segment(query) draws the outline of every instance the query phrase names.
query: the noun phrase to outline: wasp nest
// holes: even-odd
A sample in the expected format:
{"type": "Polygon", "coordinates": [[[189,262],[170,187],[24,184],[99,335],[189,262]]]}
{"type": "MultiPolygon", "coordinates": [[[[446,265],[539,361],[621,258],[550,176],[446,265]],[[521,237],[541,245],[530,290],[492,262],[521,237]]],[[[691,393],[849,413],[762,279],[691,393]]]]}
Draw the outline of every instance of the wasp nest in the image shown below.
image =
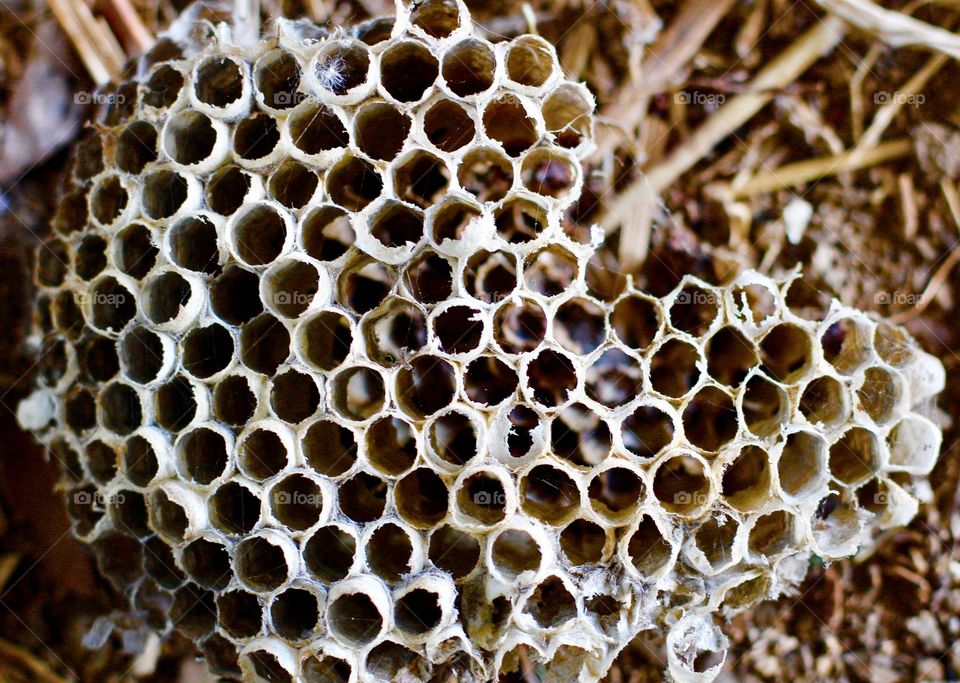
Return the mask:
{"type": "Polygon", "coordinates": [[[583,277],[594,247],[570,237],[560,220],[582,188],[581,160],[591,144],[593,99],[584,87],[564,79],[551,44],[529,35],[493,45],[476,33],[463,6],[430,0],[347,32],[284,23],[271,39],[246,47],[231,44],[220,26],[203,42],[161,41],[137,79],[118,87],[90,136],[82,144],[50,238],[38,252],[39,320],[43,335],[41,387],[19,411],[64,466],[76,531],[158,632],[175,627],[195,639],[218,675],[275,681],[490,679],[517,666],[521,645],[562,677],[598,679],[630,638],[648,627],[669,630],[669,670],[677,680],[707,680],[719,669],[701,656],[724,645],[708,616],[731,613],[797,585],[812,553],[831,559],[852,554],[876,529],[906,522],[916,511],[913,477],[928,474],[939,453],[940,430],[914,410],[942,388],[943,369],[898,328],[837,305],[823,321],[804,320],[786,306],[787,283],[748,273],[722,288],[688,277],[669,295],[658,299],[632,288],[611,303],[592,298],[583,277]]]}

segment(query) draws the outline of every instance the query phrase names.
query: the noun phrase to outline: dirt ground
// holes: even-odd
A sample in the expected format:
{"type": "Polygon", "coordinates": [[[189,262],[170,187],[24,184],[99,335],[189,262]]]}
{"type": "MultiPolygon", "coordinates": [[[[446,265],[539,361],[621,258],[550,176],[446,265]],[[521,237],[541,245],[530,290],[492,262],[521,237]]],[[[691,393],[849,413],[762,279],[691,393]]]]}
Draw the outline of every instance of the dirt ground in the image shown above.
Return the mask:
{"type": "MultiPolygon", "coordinates": [[[[814,564],[799,593],[759,606],[723,626],[732,643],[723,676],[736,681],[935,681],[960,679],[960,559],[955,550],[960,531],[960,426],[960,330],[953,310],[960,295],[960,192],[960,65],[949,52],[956,47],[929,32],[898,48],[890,45],[902,32],[849,25],[840,42],[794,73],[780,59],[788,49],[811,49],[803,38],[831,19],[817,3],[787,0],[610,0],[537,0],[522,7],[506,0],[472,1],[474,17],[494,35],[510,37],[531,27],[556,43],[567,73],[590,84],[600,104],[598,150],[591,163],[587,192],[569,217],[571,230],[601,223],[608,235],[589,277],[598,294],[615,293],[628,273],[655,295],[670,290],[686,272],[721,283],[746,266],[777,275],[802,268],[802,303],[812,312],[824,309],[833,295],[845,303],[894,317],[947,366],[947,388],[939,400],[945,445],[931,481],[930,499],[910,526],[882,536],[871,553],[827,566],[814,564]],[[766,99],[751,116],[737,118],[724,105],[756,91],[766,99]],[[656,185],[659,201],[645,194],[644,175],[656,185]]],[[[124,651],[139,645],[105,633],[105,647],[87,650],[83,638],[122,602],[98,574],[88,550],[72,538],[55,467],[15,422],[16,403],[29,391],[35,363],[29,337],[31,248],[43,237],[71,140],[81,132],[85,106],[72,95],[92,88],[85,66],[45,5],[24,1],[0,5],[0,323],[0,550],[0,681],[207,681],[189,642],[175,636],[134,656],[124,651]]],[[[381,0],[264,0],[265,15],[303,16],[336,26],[389,10],[381,0]]],[[[662,637],[645,633],[623,653],[607,678],[616,683],[662,680],[665,664],[662,637]]],[[[956,28],[960,11],[953,1],[894,1],[881,4],[928,27],[956,28]]],[[[137,0],[134,7],[150,33],[163,29],[183,7],[183,0],[137,0]]]]}

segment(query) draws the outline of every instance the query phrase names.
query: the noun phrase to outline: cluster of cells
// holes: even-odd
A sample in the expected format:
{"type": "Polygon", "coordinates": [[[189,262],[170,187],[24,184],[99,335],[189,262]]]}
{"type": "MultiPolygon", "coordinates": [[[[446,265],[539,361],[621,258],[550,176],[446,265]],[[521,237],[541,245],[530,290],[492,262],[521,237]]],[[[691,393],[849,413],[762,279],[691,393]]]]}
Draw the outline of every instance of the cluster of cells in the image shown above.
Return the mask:
{"type": "MultiPolygon", "coordinates": [[[[598,679],[627,640],[645,628],[669,628],[680,614],[729,614],[795,585],[811,552],[829,559],[852,554],[875,527],[901,524],[914,514],[913,478],[929,473],[939,452],[940,430],[912,408],[938,393],[943,369],[898,328],[838,305],[822,322],[795,316],[785,302],[790,284],[747,272],[723,288],[688,277],[661,299],[631,287],[612,302],[592,297],[583,276],[595,246],[567,234],[561,220],[582,186],[581,160],[590,148],[593,102],[588,90],[563,78],[552,45],[530,34],[493,44],[478,36],[461,4],[428,0],[348,31],[286,23],[256,46],[231,45],[213,27],[207,40],[159,42],[136,78],[117,87],[77,152],[71,179],[37,261],[38,329],[42,331],[40,389],[20,411],[63,466],[76,535],[91,544],[103,571],[131,596],[132,606],[160,633],[177,628],[196,641],[215,674],[231,678],[268,681],[489,680],[516,666],[522,649],[552,665],[598,679]]],[[[674,652],[675,674],[697,663],[674,652]]]]}

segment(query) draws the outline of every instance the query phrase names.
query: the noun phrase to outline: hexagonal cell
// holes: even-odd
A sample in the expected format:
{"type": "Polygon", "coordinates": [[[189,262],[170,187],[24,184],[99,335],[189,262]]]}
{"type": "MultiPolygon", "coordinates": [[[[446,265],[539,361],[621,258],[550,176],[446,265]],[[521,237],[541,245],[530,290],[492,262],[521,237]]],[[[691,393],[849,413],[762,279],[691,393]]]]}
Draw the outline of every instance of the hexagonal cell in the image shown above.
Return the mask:
{"type": "Polygon", "coordinates": [[[280,133],[275,119],[270,115],[257,112],[250,115],[236,123],[233,132],[233,151],[238,158],[248,161],[257,161],[267,159],[273,152],[280,141],[280,133]]]}
{"type": "MultiPolygon", "coordinates": [[[[422,212],[394,200],[387,200],[370,219],[369,227],[370,235],[383,246],[392,249],[406,248],[410,249],[420,242],[424,234],[424,220],[422,212]]],[[[420,176],[420,180],[424,180],[427,176],[420,176]]],[[[398,185],[398,192],[402,185],[398,185]]]]}
{"type": "Polygon", "coordinates": [[[382,54],[380,62],[381,76],[381,86],[398,102],[409,103],[419,101],[433,85],[439,74],[439,65],[437,60],[425,46],[415,41],[402,41],[391,44],[382,54]]]}
{"type": "Polygon", "coordinates": [[[316,656],[304,661],[302,668],[303,683],[348,683],[352,675],[352,666],[346,661],[337,657],[327,656],[316,656]]]}
{"type": "Polygon", "coordinates": [[[425,304],[438,303],[450,297],[453,289],[453,268],[448,260],[429,249],[424,249],[409,264],[403,272],[403,283],[412,296],[418,301],[425,304]]]}
{"type": "Polygon", "coordinates": [[[322,582],[329,585],[341,580],[347,576],[354,563],[357,545],[357,539],[353,534],[338,526],[330,526],[319,527],[305,543],[302,552],[305,564],[310,574],[322,582]]]}
{"type": "Polygon", "coordinates": [[[224,216],[230,216],[241,207],[253,184],[253,176],[239,167],[231,165],[226,165],[220,167],[210,175],[205,187],[205,197],[207,206],[213,211],[224,216]]]}
{"type": "Polygon", "coordinates": [[[703,361],[697,348],[686,342],[679,339],[669,339],[660,346],[651,357],[650,366],[650,381],[654,390],[671,398],[679,398],[685,395],[699,382],[701,374],[698,365],[703,361]]]}
{"type": "Polygon", "coordinates": [[[98,568],[102,574],[112,581],[114,585],[122,589],[129,590],[143,577],[143,549],[139,540],[133,537],[112,530],[98,536],[91,544],[91,549],[96,559],[98,568]]]}
{"type": "Polygon", "coordinates": [[[747,381],[741,397],[741,409],[748,429],[755,435],[762,437],[771,437],[779,433],[788,408],[788,398],[781,388],[758,373],[747,381]]]}
{"type": "Polygon", "coordinates": [[[843,384],[834,378],[826,375],[814,379],[808,383],[801,394],[799,406],[800,411],[809,422],[827,427],[835,427],[847,419],[849,412],[849,402],[846,390],[843,384]]]}
{"type": "Polygon", "coordinates": [[[791,514],[783,509],[758,517],[750,529],[748,540],[748,548],[752,554],[765,556],[774,556],[788,549],[796,543],[796,518],[791,514]]]}
{"type": "Polygon", "coordinates": [[[240,267],[231,265],[226,268],[222,274],[213,280],[210,289],[210,302],[214,313],[224,321],[233,325],[240,325],[248,322],[262,312],[263,308],[259,292],[259,279],[256,274],[250,272],[240,267]]]}
{"type": "Polygon", "coordinates": [[[294,680],[292,676],[280,662],[275,654],[262,649],[260,650],[254,650],[244,654],[245,658],[249,661],[254,675],[261,680],[268,681],[271,683],[293,683],[294,680]]]}
{"type": "Polygon", "coordinates": [[[464,281],[467,291],[475,298],[483,302],[489,303],[504,300],[517,288],[517,261],[515,255],[502,251],[490,252],[483,250],[479,250],[468,259],[464,272],[464,281]]]}
{"type": "Polygon", "coordinates": [[[447,515],[449,493],[446,484],[433,470],[422,467],[414,470],[398,481],[393,495],[398,514],[408,523],[418,528],[432,528],[447,515]]]}
{"type": "Polygon", "coordinates": [[[95,480],[102,484],[107,484],[116,476],[118,465],[118,455],[115,448],[101,440],[97,439],[90,442],[84,450],[86,458],[87,467],[95,480]]]}
{"type": "Polygon", "coordinates": [[[441,603],[441,597],[434,591],[423,588],[416,588],[407,592],[395,602],[395,622],[401,631],[417,636],[427,633],[438,625],[443,615],[443,609],[441,603]]]}
{"type": "Polygon", "coordinates": [[[400,680],[422,669],[425,664],[421,656],[409,648],[392,641],[384,641],[372,648],[366,656],[366,669],[370,677],[374,680],[400,680]]]}
{"type": "Polygon", "coordinates": [[[384,617],[374,602],[366,593],[344,593],[331,602],[327,610],[327,621],[333,634],[349,643],[359,646],[366,645],[374,641],[384,626],[384,617]]]}
{"type": "Polygon", "coordinates": [[[223,629],[230,635],[238,639],[252,638],[260,632],[262,627],[262,608],[256,595],[240,589],[235,589],[221,594],[216,598],[218,620],[223,629]]]}
{"type": "Polygon", "coordinates": [[[310,102],[298,107],[291,114],[288,121],[292,144],[299,150],[308,155],[316,155],[329,151],[346,147],[349,142],[349,135],[342,121],[330,107],[322,104],[310,102]]]}
{"type": "Polygon", "coordinates": [[[401,408],[409,415],[418,419],[422,419],[437,412],[451,403],[457,389],[455,371],[452,365],[443,359],[433,356],[424,355],[415,358],[401,368],[397,376],[397,400],[401,408]]]}
{"type": "Polygon", "coordinates": [[[603,461],[610,452],[612,438],[609,426],[592,410],[579,402],[563,408],[552,422],[550,432],[550,444],[554,454],[579,467],[590,467],[603,461]]]}
{"type": "Polygon", "coordinates": [[[816,434],[804,431],[797,431],[787,437],[777,465],[781,487],[786,494],[798,498],[803,498],[821,487],[825,481],[826,449],[823,439],[816,434]]]}
{"type": "Polygon", "coordinates": [[[839,319],[831,324],[821,335],[820,341],[823,351],[824,358],[843,374],[850,375],[870,361],[872,350],[870,328],[866,320],[862,320],[852,317],[839,319]]]}
{"type": "Polygon", "coordinates": [[[87,194],[79,191],[66,194],[57,207],[51,222],[53,228],[61,234],[68,235],[84,228],[87,224],[88,212],[87,194]]]}
{"type": "MultiPolygon", "coordinates": [[[[107,262],[107,241],[99,235],[88,235],[83,238],[76,250],[74,260],[74,270],[81,279],[89,281],[105,269],[107,262]]],[[[43,267],[52,260],[52,268],[58,268],[62,270],[62,274],[65,275],[69,258],[65,250],[61,255],[55,245],[38,251],[38,268],[43,268],[46,273],[51,269],[43,267]]],[[[48,280],[44,282],[43,273],[38,271],[38,278],[43,285],[54,286],[61,284],[48,280]]],[[[121,268],[121,272],[127,272],[121,268]]]]}
{"type": "Polygon", "coordinates": [[[177,440],[176,449],[180,469],[187,477],[200,484],[205,485],[209,484],[222,475],[228,466],[227,442],[220,432],[207,427],[198,427],[182,434],[177,440]]]}
{"type": "Polygon", "coordinates": [[[442,73],[444,81],[451,92],[460,97],[466,97],[479,94],[487,90],[493,85],[496,60],[492,49],[486,42],[475,38],[468,38],[449,48],[443,56],[442,73]]]}
{"type": "MultiPolygon", "coordinates": [[[[455,466],[462,466],[478,455],[478,439],[477,428],[470,416],[456,410],[452,410],[436,417],[429,425],[427,432],[427,438],[430,451],[445,462],[455,466]]],[[[411,450],[411,455],[415,455],[415,446],[411,450]]]]}
{"type": "Polygon", "coordinates": [[[289,588],[279,594],[274,598],[270,607],[271,619],[274,629],[278,635],[289,641],[304,641],[319,630],[320,612],[320,605],[317,597],[313,592],[300,588],[289,588]]]}
{"type": "Polygon", "coordinates": [[[484,333],[484,315],[479,309],[468,306],[451,306],[435,316],[431,321],[431,327],[434,337],[438,340],[441,350],[449,354],[460,354],[467,353],[478,349],[484,333]]]}
{"type": "Polygon", "coordinates": [[[347,419],[359,421],[369,419],[382,409],[386,396],[383,377],[374,369],[363,366],[353,366],[338,372],[330,381],[330,393],[332,404],[339,414],[347,419]]]}
{"type": "Polygon", "coordinates": [[[222,56],[215,56],[205,59],[196,69],[196,75],[194,81],[194,89],[198,100],[213,107],[224,108],[239,100],[242,95],[245,75],[245,68],[232,59],[222,56]]]}
{"type": "Polygon", "coordinates": [[[276,109],[288,109],[300,103],[304,96],[299,90],[301,78],[301,68],[299,62],[294,54],[283,50],[278,50],[261,58],[254,70],[254,83],[256,88],[262,96],[262,101],[269,107],[276,109]]]}
{"type": "Polygon", "coordinates": [[[547,322],[546,316],[541,306],[532,299],[521,298],[509,300],[498,308],[493,318],[494,340],[505,353],[518,354],[535,350],[542,342],[546,336],[547,322]]]}
{"type": "Polygon", "coordinates": [[[430,36],[438,39],[447,37],[455,31],[460,25],[458,8],[455,4],[444,0],[422,0],[412,5],[410,17],[411,24],[420,29],[430,36]]]}
{"type": "Polygon", "coordinates": [[[830,472],[839,482],[849,485],[854,485],[862,482],[874,475],[880,465],[880,444],[876,435],[866,429],[859,427],[853,427],[845,432],[838,440],[831,445],[829,455],[829,466],[830,472]]]}
{"type": "Polygon", "coordinates": [[[560,535],[559,541],[562,552],[573,565],[578,566],[600,562],[603,558],[607,535],[603,527],[596,523],[581,519],[576,519],[565,527],[560,535]]]}
{"type": "Polygon", "coordinates": [[[360,472],[339,484],[338,499],[341,512],[353,521],[360,523],[372,522],[381,516],[385,508],[388,488],[387,483],[378,477],[364,472],[360,472]]]}
{"type": "Polygon", "coordinates": [[[565,154],[547,149],[535,149],[524,157],[521,169],[521,181],[527,189],[540,195],[560,199],[568,199],[577,180],[579,169],[574,160],[565,154]]]}
{"type": "Polygon", "coordinates": [[[610,409],[614,409],[624,405],[641,394],[643,387],[643,371],[639,362],[619,349],[608,349],[602,353],[586,371],[585,382],[587,397],[610,409]]]}
{"type": "Polygon", "coordinates": [[[201,163],[210,156],[216,145],[218,134],[211,119],[201,112],[194,110],[186,110],[178,113],[168,120],[164,129],[163,138],[163,147],[174,161],[185,166],[189,166],[201,163]]]}
{"type": "Polygon", "coordinates": [[[204,379],[219,373],[229,366],[234,356],[234,343],[230,332],[224,327],[216,323],[202,327],[195,328],[186,335],[181,343],[182,357],[183,366],[192,376],[204,379]]]}
{"type": "Polygon", "coordinates": [[[642,480],[636,472],[625,467],[610,467],[597,474],[590,482],[588,492],[591,505],[595,511],[613,522],[623,522],[629,519],[634,513],[644,497],[646,488],[642,480]]]}
{"type": "Polygon", "coordinates": [[[288,318],[297,318],[309,308],[320,287],[320,276],[316,267],[308,262],[295,259],[277,261],[264,275],[260,284],[261,291],[268,306],[281,315],[288,318]]]}
{"type": "MultiPolygon", "coordinates": [[[[522,244],[537,239],[548,227],[547,213],[539,204],[524,198],[513,197],[507,199],[494,210],[494,220],[498,235],[511,244],[522,244]]],[[[578,271],[576,260],[563,248],[557,247],[552,249],[548,248],[541,251],[536,255],[527,258],[527,262],[530,266],[534,265],[538,256],[543,255],[542,262],[537,268],[534,283],[545,286],[558,279],[574,280],[578,271]]]]}
{"type": "Polygon", "coordinates": [[[261,266],[271,264],[283,251],[287,244],[288,234],[288,225],[276,208],[268,204],[253,204],[243,209],[235,218],[231,232],[231,240],[236,253],[243,262],[252,266],[261,266]]]}
{"type": "Polygon", "coordinates": [[[124,442],[122,458],[124,474],[130,482],[138,486],[144,487],[148,486],[158,472],[159,467],[156,453],[151,443],[141,436],[135,435],[124,442]]]}
{"type": "Polygon", "coordinates": [[[188,216],[180,221],[170,229],[169,236],[170,251],[169,255],[172,261],[183,268],[197,272],[212,274],[218,270],[220,257],[219,253],[217,228],[212,221],[203,216],[188,216]]]}
{"type": "Polygon", "coordinates": [[[237,578],[254,592],[265,593],[274,591],[287,582],[290,576],[290,569],[283,549],[266,537],[256,536],[243,539],[237,544],[235,552],[235,565],[237,578]]]}
{"type": "Polygon", "coordinates": [[[719,295],[712,290],[702,288],[695,285],[686,285],[675,297],[668,313],[671,323],[675,329],[698,337],[707,332],[720,313],[722,302],[719,295]]]}
{"type": "Polygon", "coordinates": [[[327,262],[336,260],[344,254],[356,240],[356,236],[347,213],[338,207],[327,205],[321,205],[311,209],[303,219],[300,228],[300,238],[304,251],[310,256],[318,260],[327,262]]]}
{"type": "Polygon", "coordinates": [[[229,553],[223,544],[200,538],[193,541],[183,548],[181,556],[181,563],[189,578],[202,587],[221,590],[227,586],[232,578],[229,553]]]}
{"type": "Polygon", "coordinates": [[[895,425],[888,434],[887,438],[890,454],[890,466],[926,473],[930,471],[934,465],[939,454],[942,438],[939,429],[930,421],[915,415],[908,415],[895,425]]]}
{"type": "Polygon", "coordinates": [[[587,299],[576,297],[563,302],[558,308],[554,316],[553,337],[567,350],[583,355],[589,354],[601,345],[606,337],[607,331],[604,311],[599,305],[587,299]]]}
{"type": "Polygon", "coordinates": [[[727,393],[714,386],[709,386],[701,389],[687,402],[682,415],[685,436],[690,443],[703,450],[715,452],[735,437],[739,427],[739,420],[732,400],[727,393]]]}
{"type": "Polygon", "coordinates": [[[115,382],[107,385],[100,393],[99,398],[100,419],[104,428],[118,435],[125,436],[130,434],[142,425],[143,419],[143,409],[140,398],[136,390],[126,384],[115,382]]]}
{"type": "Polygon", "coordinates": [[[457,504],[462,512],[480,524],[491,526],[503,520],[506,515],[506,493],[503,480],[494,472],[481,470],[473,473],[464,479],[455,493],[457,504]]]}
{"type": "Polygon", "coordinates": [[[117,144],[115,152],[115,162],[117,167],[124,172],[132,174],[139,174],[147,164],[157,160],[157,147],[158,135],[156,129],[149,123],[145,121],[134,121],[126,126],[117,139],[117,144]]]}
{"type": "Polygon", "coordinates": [[[323,497],[319,485],[312,479],[302,474],[296,473],[285,477],[273,486],[268,497],[271,511],[274,517],[282,524],[295,531],[302,531],[308,529],[319,521],[323,508],[323,497]]]}
{"type": "Polygon", "coordinates": [[[410,131],[411,123],[409,116],[386,102],[367,102],[357,112],[353,120],[354,137],[360,150],[373,159],[389,161],[395,158],[402,148],[410,131]]]}
{"type": "Polygon", "coordinates": [[[289,463],[290,457],[286,445],[277,432],[267,428],[255,428],[240,437],[237,452],[238,465],[241,471],[252,479],[262,481],[271,478],[285,469],[289,463]]]}
{"type": "Polygon", "coordinates": [[[125,327],[135,315],[137,307],[136,298],[130,290],[113,277],[107,276],[97,281],[91,288],[87,296],[90,302],[91,318],[91,324],[100,330],[118,332],[125,327]]]}
{"type": "Polygon", "coordinates": [[[857,394],[861,406],[875,423],[880,424],[886,423],[895,416],[897,408],[902,401],[904,392],[903,383],[900,377],[881,367],[870,367],[865,370],[862,384],[857,394]]]}
{"type": "Polygon", "coordinates": [[[486,106],[482,116],[483,128],[489,138],[500,143],[507,154],[512,157],[516,157],[536,143],[539,136],[535,122],[528,114],[520,100],[512,95],[503,95],[492,101],[486,106]]]}
{"type": "Polygon", "coordinates": [[[772,328],[760,342],[760,355],[762,362],[762,368],[770,377],[787,384],[794,383],[808,372],[812,359],[812,342],[809,333],[801,327],[787,323],[772,328]]]}
{"type": "Polygon", "coordinates": [[[92,532],[104,515],[103,506],[96,506],[92,504],[98,495],[97,489],[91,485],[71,489],[67,498],[67,511],[72,521],[74,531],[81,537],[86,536],[92,532]]]}
{"type": "Polygon", "coordinates": [[[387,522],[375,529],[366,542],[366,561],[372,572],[388,583],[395,584],[399,582],[403,576],[413,570],[413,542],[407,531],[397,524],[387,522]]]}
{"type": "Polygon", "coordinates": [[[396,280],[396,273],[392,268],[368,257],[359,257],[348,264],[338,278],[338,301],[348,306],[358,313],[363,314],[376,308],[388,295],[396,280]]]}
{"type": "Polygon", "coordinates": [[[411,424],[401,418],[388,415],[378,419],[367,428],[365,433],[367,458],[377,470],[389,475],[397,475],[409,469],[413,464],[417,455],[417,431],[411,424]]]}
{"type": "Polygon", "coordinates": [[[468,232],[474,232],[481,215],[481,209],[471,201],[458,197],[451,196],[441,200],[436,210],[430,219],[430,235],[436,243],[441,244],[447,241],[459,242],[468,236],[468,232]]]}
{"type": "Polygon", "coordinates": [[[430,536],[428,556],[431,562],[437,567],[447,572],[455,579],[460,579],[470,574],[476,566],[480,556],[480,543],[475,537],[466,532],[449,525],[444,525],[432,532],[430,536]]]}
{"type": "Polygon", "coordinates": [[[298,424],[314,414],[320,406],[320,393],[316,382],[312,376],[290,369],[273,379],[270,398],[270,403],[274,413],[278,418],[290,424],[298,424]]]}
{"type": "Polygon", "coordinates": [[[555,58],[549,43],[538,36],[525,35],[514,39],[511,43],[506,54],[506,70],[509,80],[519,85],[533,88],[537,88],[545,84],[555,70],[555,58]]]}
{"type": "Polygon", "coordinates": [[[483,355],[470,362],[463,376],[464,390],[469,400],[476,404],[487,407],[501,404],[513,395],[519,384],[519,379],[515,370],[501,360],[491,355],[483,355]]]}
{"type": "Polygon", "coordinates": [[[548,407],[556,407],[566,402],[571,391],[576,388],[578,381],[576,370],[576,364],[567,355],[554,350],[547,349],[540,352],[528,365],[526,375],[528,386],[537,402],[548,407]]]}
{"type": "Polygon", "coordinates": [[[312,423],[305,433],[300,444],[307,464],[320,474],[332,477],[339,476],[350,470],[357,458],[357,445],[353,432],[346,427],[330,420],[323,419],[312,423]]]}
{"type": "Polygon", "coordinates": [[[211,524],[218,530],[229,535],[241,535],[249,533],[255,526],[260,518],[261,502],[254,490],[235,481],[229,481],[218,488],[211,496],[208,501],[208,508],[211,524]]]}
{"type": "Polygon", "coordinates": [[[424,115],[423,128],[428,140],[441,151],[450,153],[459,150],[475,139],[476,127],[473,119],[463,106],[451,100],[441,99],[431,105],[424,115]]]}
{"type": "Polygon", "coordinates": [[[716,570],[729,565],[736,559],[733,550],[734,540],[739,528],[738,522],[732,517],[725,515],[721,516],[712,516],[697,529],[695,533],[694,542],[712,568],[716,570]]]}
{"type": "Polygon", "coordinates": [[[509,428],[505,439],[508,454],[515,458],[520,458],[530,454],[535,445],[535,436],[538,429],[542,429],[541,421],[537,413],[527,406],[520,404],[510,408],[507,417],[509,428]]]}
{"type": "Polygon", "coordinates": [[[709,501],[711,489],[702,461],[687,455],[677,455],[662,462],[654,474],[653,491],[662,508],[669,512],[684,515],[692,515],[704,508],[709,501]]]}
{"type": "Polygon", "coordinates": [[[543,554],[539,545],[532,535],[522,529],[507,528],[499,533],[493,542],[491,553],[491,558],[496,568],[501,574],[510,579],[515,579],[525,572],[531,572],[536,573],[541,567],[543,560],[543,554]]]}
{"type": "Polygon", "coordinates": [[[482,202],[497,202],[505,197],[513,185],[514,176],[512,163],[503,153],[494,148],[472,148],[464,156],[457,168],[459,186],[482,202]]]}
{"type": "Polygon", "coordinates": [[[269,194],[281,204],[291,209],[301,209],[315,196],[320,183],[320,179],[316,172],[309,167],[294,160],[287,160],[278,167],[270,177],[268,187],[269,194]]]}
{"type": "Polygon", "coordinates": [[[593,106],[585,97],[581,91],[572,84],[564,84],[554,90],[544,103],[541,111],[546,124],[547,131],[553,133],[557,143],[566,148],[575,148],[591,133],[591,117],[593,110],[593,106]]]}
{"type": "Polygon", "coordinates": [[[324,89],[336,95],[344,95],[365,83],[368,75],[370,59],[366,46],[357,41],[341,41],[327,43],[319,52],[313,67],[317,83],[324,89]]]}
{"type": "Polygon", "coordinates": [[[188,520],[186,512],[183,507],[171,499],[163,489],[155,489],[148,498],[149,510],[149,516],[152,528],[159,534],[175,541],[182,541],[188,526],[188,520]]]}
{"type": "Polygon", "coordinates": [[[288,330],[278,319],[264,312],[241,327],[240,336],[240,359],[242,363],[252,370],[268,376],[273,375],[279,366],[286,361],[290,353],[290,336],[288,330]]]}
{"type": "Polygon", "coordinates": [[[902,329],[885,322],[878,322],[873,337],[873,343],[877,353],[884,361],[896,368],[902,368],[909,364],[915,357],[914,349],[906,333],[902,329]]]}
{"type": "Polygon", "coordinates": [[[723,608],[736,611],[748,608],[768,596],[771,588],[772,582],[769,576],[761,575],[747,580],[730,589],[726,594],[722,603],[723,608]]]}
{"type": "Polygon", "coordinates": [[[424,208],[428,208],[439,201],[447,191],[450,180],[450,171],[442,160],[426,151],[418,150],[408,155],[393,167],[393,183],[397,198],[424,208]]]}
{"type": "Polygon", "coordinates": [[[526,602],[525,608],[540,628],[556,628],[577,616],[577,607],[575,599],[561,579],[555,576],[551,576],[539,584],[526,602]]]}
{"type": "Polygon", "coordinates": [[[550,465],[538,465],[521,477],[519,484],[521,506],[525,512],[545,524],[556,525],[565,523],[574,510],[580,506],[580,493],[575,481],[567,472],[550,465]]]}
{"type": "Polygon", "coordinates": [[[733,387],[739,386],[750,370],[758,365],[759,357],[753,344],[738,330],[732,326],[728,326],[721,329],[711,336],[706,345],[706,353],[709,376],[722,384],[733,387]]]}
{"type": "Polygon", "coordinates": [[[768,453],[757,445],[749,445],[741,448],[738,455],[723,471],[722,486],[722,494],[727,503],[741,512],[747,512],[758,508],[765,504],[770,498],[771,475],[768,453]]]}
{"type": "Polygon", "coordinates": [[[184,82],[184,76],[169,64],[160,64],[146,82],[146,91],[143,96],[144,103],[154,108],[165,108],[171,106],[178,98],[184,82]]]}
{"type": "Polygon", "coordinates": [[[70,339],[77,339],[84,327],[84,316],[72,292],[62,291],[56,297],[51,307],[54,328],[70,339]]]}
{"type": "Polygon", "coordinates": [[[192,422],[197,412],[196,396],[193,385],[184,376],[177,376],[171,381],[161,386],[154,392],[153,399],[154,416],[157,424],[172,432],[178,432],[192,422]]]}
{"type": "MultiPolygon", "coordinates": [[[[190,282],[173,270],[168,270],[150,277],[145,283],[143,289],[143,308],[146,315],[149,320],[159,325],[172,321],[180,315],[183,310],[189,308],[194,292],[190,282]]],[[[132,296],[116,291],[115,296],[123,297],[122,301],[128,301],[130,306],[134,306],[132,296]]],[[[115,318],[123,314],[122,307],[118,307],[119,311],[113,314],[115,318]]],[[[118,297],[113,299],[104,299],[104,301],[121,301],[118,297]]]]}
{"type": "Polygon", "coordinates": [[[844,502],[838,494],[831,493],[820,501],[814,514],[810,520],[812,536],[819,552],[829,557],[844,556],[854,553],[860,545],[860,538],[864,520],[857,506],[851,502],[844,502]]]}
{"type": "Polygon", "coordinates": [[[634,567],[642,576],[651,577],[663,568],[671,559],[673,551],[671,545],[665,538],[652,517],[644,515],[626,541],[627,554],[634,567]]]}
{"type": "Polygon", "coordinates": [[[658,407],[647,405],[639,406],[623,420],[621,427],[621,434],[624,445],[632,454],[642,458],[651,458],[672,442],[675,429],[673,418],[658,407]]]}
{"type": "Polygon", "coordinates": [[[74,432],[80,434],[96,426],[96,403],[94,397],[88,390],[75,388],[66,396],[64,407],[64,418],[67,425],[74,432]]]}
{"type": "Polygon", "coordinates": [[[212,409],[215,417],[226,424],[233,426],[239,426],[245,424],[251,420],[256,410],[258,402],[245,377],[239,376],[228,376],[221,379],[216,385],[213,392],[212,409]]]}

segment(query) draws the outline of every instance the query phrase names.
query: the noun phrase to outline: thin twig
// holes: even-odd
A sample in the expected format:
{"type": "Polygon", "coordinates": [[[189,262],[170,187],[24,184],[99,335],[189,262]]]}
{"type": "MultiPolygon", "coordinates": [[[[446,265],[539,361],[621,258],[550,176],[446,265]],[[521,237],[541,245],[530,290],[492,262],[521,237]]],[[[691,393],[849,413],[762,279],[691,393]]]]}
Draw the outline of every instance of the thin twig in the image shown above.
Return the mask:
{"type": "Polygon", "coordinates": [[[836,155],[811,159],[786,165],[773,169],[767,169],[739,187],[734,188],[735,197],[740,198],[791,187],[821,178],[864,168],[908,155],[913,149],[912,141],[908,137],[885,142],[861,153],[856,153],[852,150],[836,155]]]}

